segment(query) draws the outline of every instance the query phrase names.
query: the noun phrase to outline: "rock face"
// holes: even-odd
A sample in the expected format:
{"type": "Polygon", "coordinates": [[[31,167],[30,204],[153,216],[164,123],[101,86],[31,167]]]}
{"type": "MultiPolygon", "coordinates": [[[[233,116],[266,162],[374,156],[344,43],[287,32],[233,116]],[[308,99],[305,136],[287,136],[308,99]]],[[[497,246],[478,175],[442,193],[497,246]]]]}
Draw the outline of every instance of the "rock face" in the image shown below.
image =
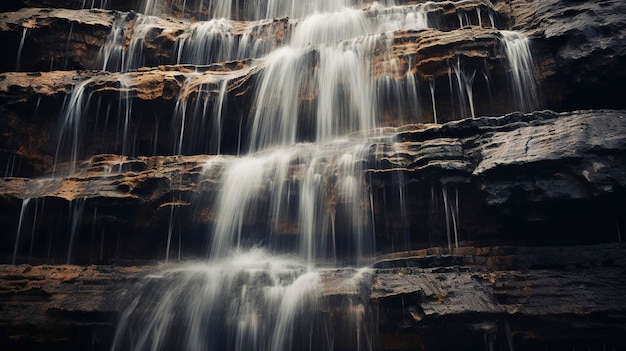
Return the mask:
{"type": "MultiPolygon", "coordinates": [[[[624,287],[624,245],[602,245],[541,248],[518,247],[460,248],[452,255],[442,255],[442,250],[425,250],[399,254],[381,260],[367,273],[370,277],[365,300],[371,313],[377,316],[374,349],[411,350],[415,349],[438,350],[457,348],[479,349],[490,346],[507,350],[514,339],[515,348],[568,350],[572,348],[623,348],[625,328],[623,322],[626,305],[621,292],[624,287]],[[451,329],[455,331],[456,338],[448,337],[451,329]]],[[[2,343],[9,349],[35,350],[44,345],[54,350],[82,350],[86,345],[95,350],[108,350],[114,331],[113,323],[124,308],[124,296],[132,298],[134,288],[146,274],[157,274],[166,270],[167,266],[152,265],[134,266],[105,266],[25,265],[11,266],[3,265],[0,276],[3,312],[0,318],[2,343]]],[[[340,309],[344,300],[360,300],[360,292],[344,288],[344,277],[353,274],[349,269],[328,271],[322,275],[324,301],[330,309],[340,309]]],[[[337,345],[345,349],[355,349],[348,339],[339,339],[337,345]]]]}
{"type": "MultiPolygon", "coordinates": [[[[485,244],[495,241],[550,244],[571,243],[596,243],[617,240],[616,231],[623,227],[626,163],[623,151],[626,147],[626,115],[623,111],[597,110],[562,113],[543,112],[471,119],[434,126],[406,126],[394,130],[397,142],[391,144],[372,140],[368,148],[375,151],[366,162],[365,171],[370,179],[373,195],[372,208],[380,219],[374,223],[381,234],[376,241],[380,251],[445,244],[445,214],[430,203],[431,191],[441,192],[443,188],[459,194],[459,212],[469,214],[459,219],[460,239],[485,244]],[[406,182],[407,206],[416,210],[407,223],[392,219],[402,210],[384,199],[392,195],[399,173],[406,182]],[[412,232],[410,243],[399,246],[401,231],[412,232]],[[593,238],[586,235],[591,231],[597,231],[593,238]],[[389,222],[398,228],[388,230],[389,222]],[[471,208],[481,203],[481,209],[471,208]]],[[[80,171],[67,178],[3,178],[0,184],[5,211],[1,221],[8,227],[17,227],[15,220],[24,210],[27,218],[32,218],[35,207],[62,204],[60,212],[44,213],[43,223],[59,215],[70,216],[73,206],[79,206],[84,213],[96,213],[107,220],[102,224],[86,215],[81,221],[80,232],[89,232],[96,228],[103,232],[102,242],[95,245],[87,235],[75,250],[78,261],[144,258],[162,258],[168,227],[168,211],[180,211],[181,230],[187,234],[183,251],[193,255],[206,255],[203,232],[213,224],[214,216],[203,207],[190,206],[215,197],[216,186],[221,180],[221,169],[236,159],[223,156],[122,157],[111,155],[95,156],[80,166],[80,171]],[[33,199],[30,208],[22,209],[24,202],[16,199],[33,199]],[[117,248],[120,234],[126,242],[123,249],[117,248]],[[212,165],[210,173],[205,168],[209,161],[212,165]]],[[[41,256],[50,251],[46,244],[23,238],[19,254],[41,256]]],[[[36,237],[46,237],[47,228],[23,224],[36,237]]],[[[8,235],[3,238],[6,256],[11,256],[15,237],[8,235]]],[[[66,243],[53,256],[66,258],[66,243]]],[[[62,227],[51,238],[62,238],[66,228],[62,227]]]]}
{"type": "MultiPolygon", "coordinates": [[[[316,154],[316,162],[331,171],[322,186],[327,200],[319,211],[332,212],[337,261],[355,265],[351,258],[349,211],[364,212],[375,249],[362,264],[368,264],[361,286],[346,285],[354,269],[323,269],[320,313],[339,337],[331,338],[335,350],[359,350],[365,347],[350,337],[345,315],[360,315],[372,350],[520,350],[625,349],[626,317],[626,247],[621,242],[626,226],[626,104],[621,94],[626,90],[626,5],[620,0],[588,2],[559,0],[437,1],[396,1],[394,6],[363,0],[357,11],[375,23],[382,17],[393,23],[380,35],[367,35],[367,74],[376,103],[376,128],[344,135],[347,141],[359,140],[362,150],[354,162],[367,192],[351,209],[337,185],[344,165],[327,154],[316,154]],[[512,62],[506,43],[512,32],[528,36],[534,60],[527,69],[538,98],[527,109],[514,97],[520,90],[510,81],[519,62],[512,62]],[[417,8],[428,26],[405,27],[402,18],[414,18],[417,8]]],[[[293,118],[299,126],[294,133],[303,150],[318,139],[313,129],[326,91],[308,81],[293,92],[270,89],[271,95],[258,95],[274,62],[267,54],[287,48],[306,22],[304,16],[285,15],[259,20],[259,9],[244,1],[232,2],[231,20],[208,20],[217,9],[213,2],[165,0],[157,11],[139,1],[32,0],[0,3],[0,36],[8,52],[0,58],[0,227],[0,343],[10,350],[110,350],[118,322],[144,282],[176,266],[155,263],[173,258],[192,260],[209,256],[219,213],[216,205],[227,174],[256,139],[249,129],[255,128],[262,100],[293,94],[297,103],[293,118]],[[201,50],[189,45],[204,37],[213,38],[201,50]]],[[[304,155],[287,161],[283,179],[268,175],[256,201],[261,209],[275,206],[269,192],[289,184],[281,201],[302,205],[311,165],[304,155]]],[[[256,213],[240,220],[245,232],[282,243],[281,250],[298,252],[299,225],[292,209],[275,218],[256,213]],[[262,236],[269,227],[275,237],[262,236]]],[[[316,47],[298,59],[306,64],[294,66],[302,80],[318,78],[323,59],[322,49],[316,47]]],[[[333,88],[341,100],[350,101],[345,80],[333,88]]],[[[325,144],[310,153],[337,146],[325,144]]]]}

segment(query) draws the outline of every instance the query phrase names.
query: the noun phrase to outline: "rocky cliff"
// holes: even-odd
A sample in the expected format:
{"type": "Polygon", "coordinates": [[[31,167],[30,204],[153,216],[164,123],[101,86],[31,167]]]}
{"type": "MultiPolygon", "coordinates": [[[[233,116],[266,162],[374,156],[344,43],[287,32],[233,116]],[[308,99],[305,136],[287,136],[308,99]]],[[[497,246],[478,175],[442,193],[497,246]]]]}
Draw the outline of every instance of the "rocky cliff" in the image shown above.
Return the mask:
{"type": "MultiPolygon", "coordinates": [[[[371,213],[376,251],[370,257],[365,289],[341,288],[351,269],[333,269],[322,273],[324,312],[337,331],[343,328],[342,315],[357,300],[366,312],[374,350],[437,350],[456,349],[520,350],[625,349],[626,298],[620,292],[626,288],[626,247],[621,243],[626,224],[626,103],[621,94],[626,88],[626,5],[619,1],[468,1],[429,2],[424,13],[429,28],[393,28],[372,45],[369,75],[376,86],[378,129],[349,133],[347,139],[362,140],[366,152],[359,162],[370,198],[358,206],[371,213]],[[536,100],[529,109],[516,100],[504,37],[510,30],[525,34],[532,44],[536,100]]],[[[261,58],[289,41],[304,18],[257,19],[242,5],[227,24],[227,34],[214,38],[214,51],[201,63],[185,58],[184,44],[208,18],[211,8],[165,0],[163,13],[148,14],[139,3],[116,1],[41,1],[13,1],[0,5],[0,35],[8,53],[0,58],[0,165],[5,167],[0,182],[0,261],[0,342],[11,349],[109,350],[115,333],[114,325],[145,276],[162,272],[173,266],[156,263],[174,257],[185,260],[207,257],[210,250],[207,230],[217,222],[214,206],[224,174],[254,138],[241,130],[252,124],[255,95],[271,62],[261,58]],[[218,110],[223,117],[216,135],[216,125],[203,116],[218,110]],[[236,44],[240,54],[219,51],[236,44]]],[[[248,219],[245,229],[256,233],[270,225],[287,248],[297,233],[287,214],[280,224],[260,215],[248,219]]],[[[320,89],[306,87],[297,92],[302,126],[313,125],[309,106],[323,97],[320,89]]],[[[293,159],[286,170],[293,185],[305,183],[306,160],[293,159]]],[[[371,19],[397,10],[367,0],[358,8],[371,19]]],[[[351,340],[337,338],[334,349],[360,349],[351,340]]],[[[311,74],[322,60],[313,50],[306,58],[311,74]]],[[[309,142],[316,140],[308,128],[297,129],[298,140],[309,142]]],[[[422,1],[395,1],[400,12],[422,1]]],[[[330,194],[329,207],[343,208],[338,194],[330,194]]],[[[349,225],[337,219],[338,236],[349,225]]],[[[299,194],[289,192],[290,200],[297,203],[299,194]]]]}

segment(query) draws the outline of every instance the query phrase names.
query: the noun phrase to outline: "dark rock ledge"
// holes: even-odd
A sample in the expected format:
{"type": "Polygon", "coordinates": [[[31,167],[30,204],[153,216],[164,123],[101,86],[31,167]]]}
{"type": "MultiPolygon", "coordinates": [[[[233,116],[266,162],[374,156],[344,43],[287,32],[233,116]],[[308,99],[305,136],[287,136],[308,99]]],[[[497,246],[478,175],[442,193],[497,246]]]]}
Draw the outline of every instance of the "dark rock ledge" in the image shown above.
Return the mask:
{"type": "MultiPolygon", "coordinates": [[[[415,125],[386,129],[397,141],[390,143],[372,140],[370,157],[364,161],[369,186],[374,196],[373,207],[381,225],[402,223],[398,215],[402,211],[383,199],[393,193],[398,174],[402,175],[407,185],[407,207],[411,214],[406,225],[412,237],[411,247],[416,248],[446,244],[430,238],[440,233],[422,223],[445,223],[445,219],[430,218],[432,211],[429,207],[432,187],[457,187],[459,194],[461,240],[483,242],[485,246],[500,243],[538,244],[574,244],[612,242],[625,230],[626,204],[626,111],[599,110],[558,113],[546,111],[529,114],[511,114],[503,117],[471,119],[439,125],[415,125]]],[[[80,202],[87,214],[96,212],[107,221],[95,223],[86,215],[78,232],[92,233],[95,227],[104,232],[104,258],[162,258],[170,211],[173,206],[185,220],[181,222],[181,232],[197,232],[198,237],[188,238],[182,250],[192,255],[205,255],[198,248],[206,248],[206,227],[213,222],[212,203],[223,166],[233,160],[233,156],[166,156],[129,158],[112,155],[99,155],[85,161],[77,174],[67,177],[45,178],[0,178],[0,224],[9,229],[1,238],[3,262],[11,262],[21,207],[24,199],[43,200],[55,209],[39,216],[51,222],[60,216],[68,216],[68,204],[80,202]],[[120,254],[117,241],[122,238],[126,244],[120,254]],[[211,170],[205,169],[210,160],[211,170]]],[[[56,233],[39,226],[35,232],[34,257],[50,257],[47,241],[61,240],[51,257],[66,257],[65,229],[58,228],[56,233]]],[[[400,230],[380,226],[377,247],[382,253],[390,250],[400,230]]],[[[97,256],[91,240],[85,235],[75,252],[84,254],[81,263],[97,256]]],[[[28,243],[22,242],[17,256],[28,255],[28,243]]],[[[297,181],[299,165],[294,164],[293,174],[297,181]]]]}
{"type": "MultiPolygon", "coordinates": [[[[621,349],[625,347],[626,323],[626,300],[622,297],[626,284],[626,244],[605,244],[600,245],[565,247],[467,247],[456,250],[453,255],[445,255],[437,248],[396,254],[381,258],[368,274],[372,279],[358,291],[341,288],[350,269],[323,271],[324,298],[329,300],[330,309],[340,309],[342,299],[361,300],[368,312],[378,315],[378,345],[380,350],[442,350],[460,348],[477,350],[492,342],[507,346],[507,339],[524,349],[570,350],[574,348],[621,349]],[[442,337],[455,330],[456,338],[442,337]]],[[[172,265],[115,266],[26,265],[10,266],[2,265],[0,270],[0,342],[9,350],[37,350],[45,346],[47,350],[80,350],[87,344],[94,350],[108,349],[116,320],[124,309],[124,296],[133,296],[133,289],[143,276],[158,273],[172,265]]]]}

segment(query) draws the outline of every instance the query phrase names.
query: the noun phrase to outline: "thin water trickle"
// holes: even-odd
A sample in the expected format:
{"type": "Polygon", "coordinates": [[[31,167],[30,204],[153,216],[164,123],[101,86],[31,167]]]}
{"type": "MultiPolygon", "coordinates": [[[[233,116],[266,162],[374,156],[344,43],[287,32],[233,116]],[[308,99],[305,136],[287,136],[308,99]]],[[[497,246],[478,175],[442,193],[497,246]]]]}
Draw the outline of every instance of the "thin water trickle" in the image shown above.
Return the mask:
{"type": "MultiPolygon", "coordinates": [[[[227,95],[227,88],[229,83],[229,79],[224,79],[221,85],[217,101],[217,105],[215,106],[213,116],[214,116],[213,127],[213,131],[211,140],[215,140],[214,144],[215,145],[215,152],[217,155],[221,154],[222,125],[224,105],[226,101],[227,95]]],[[[206,108],[204,110],[206,113],[206,108]]]]}
{"type": "Polygon", "coordinates": [[[454,196],[450,199],[449,187],[446,183],[441,185],[446,222],[445,224],[448,243],[448,247],[449,253],[452,253],[452,247],[454,244],[454,248],[459,248],[458,217],[459,219],[459,198],[458,189],[454,185],[454,196]]]}
{"type": "Polygon", "coordinates": [[[454,82],[455,90],[458,101],[458,108],[459,114],[461,118],[467,118],[467,107],[466,103],[467,99],[466,91],[462,73],[461,65],[459,56],[456,56],[454,63],[449,64],[456,79],[454,82]]]}
{"type": "Polygon", "coordinates": [[[433,122],[438,125],[437,114],[436,106],[435,91],[435,87],[436,87],[435,83],[435,79],[436,78],[432,77],[428,79],[431,96],[432,105],[433,113],[433,122]]]}
{"type": "Polygon", "coordinates": [[[474,118],[476,117],[474,108],[473,91],[473,84],[476,72],[475,69],[470,75],[465,72],[462,73],[469,105],[470,109],[471,117],[474,118]]]}
{"type": "Polygon", "coordinates": [[[20,71],[21,58],[22,52],[25,42],[26,37],[28,32],[28,28],[24,26],[23,30],[22,35],[18,49],[17,53],[16,64],[16,71],[20,71]]]}
{"type": "Polygon", "coordinates": [[[16,263],[17,256],[19,244],[21,232],[25,214],[28,207],[28,205],[31,199],[30,198],[26,198],[24,199],[23,199],[19,217],[18,226],[16,236],[16,241],[14,247],[12,263],[14,266],[16,263]]]}
{"type": "Polygon", "coordinates": [[[45,208],[44,206],[45,204],[45,199],[41,199],[41,209],[40,211],[39,200],[38,202],[36,198],[35,201],[35,206],[32,224],[30,242],[29,253],[28,258],[29,256],[29,262],[30,262],[33,256],[33,251],[35,240],[35,231],[37,226],[38,216],[39,212],[43,213],[45,208]]]}
{"type": "Polygon", "coordinates": [[[448,254],[452,254],[452,241],[450,223],[451,225],[451,212],[450,207],[448,203],[448,197],[447,188],[444,184],[441,189],[442,189],[442,195],[444,206],[445,215],[445,219],[446,223],[445,223],[448,248],[448,254]]]}
{"type": "Polygon", "coordinates": [[[169,260],[170,251],[172,235],[173,235],[175,217],[174,216],[175,208],[174,204],[170,204],[170,213],[168,225],[168,232],[165,257],[166,264],[169,260]]]}
{"type": "Polygon", "coordinates": [[[70,219],[69,238],[69,243],[66,264],[71,264],[71,260],[72,256],[73,248],[76,236],[78,232],[81,221],[85,203],[85,199],[76,199],[69,202],[69,215],[70,219]]]}
{"type": "Polygon", "coordinates": [[[448,185],[442,183],[442,195],[444,207],[446,223],[445,223],[447,239],[448,243],[448,251],[451,255],[454,244],[454,248],[459,248],[458,221],[457,222],[459,211],[458,196],[458,192],[455,187],[454,204],[450,201],[448,189],[448,185]]]}
{"type": "MultiPolygon", "coordinates": [[[[74,22],[71,22],[67,40],[66,45],[65,51],[68,52],[69,52],[70,45],[73,32],[74,24],[74,22]]],[[[68,68],[69,60],[71,56],[69,55],[68,54],[65,58],[63,68],[65,70],[69,69],[68,68]]]]}
{"type": "Polygon", "coordinates": [[[97,8],[101,9],[105,9],[109,8],[109,0],[98,0],[100,1],[95,0],[91,0],[90,5],[88,0],[83,0],[83,2],[81,8],[84,9],[90,8],[91,9],[97,8]]]}
{"type": "Polygon", "coordinates": [[[121,75],[119,79],[120,91],[120,98],[118,99],[118,118],[120,118],[119,116],[123,116],[123,122],[122,143],[121,156],[132,156],[131,148],[132,149],[129,145],[130,141],[129,136],[131,125],[132,105],[133,99],[130,98],[130,91],[131,93],[129,77],[127,76],[121,75]]]}
{"type": "Polygon", "coordinates": [[[13,154],[9,156],[7,160],[7,164],[5,168],[4,176],[7,177],[11,177],[14,175],[15,169],[15,163],[17,158],[17,154],[13,154]]]}
{"type": "Polygon", "coordinates": [[[488,13],[489,17],[491,26],[492,29],[496,29],[495,17],[493,12],[490,8],[488,11],[488,13]]]}

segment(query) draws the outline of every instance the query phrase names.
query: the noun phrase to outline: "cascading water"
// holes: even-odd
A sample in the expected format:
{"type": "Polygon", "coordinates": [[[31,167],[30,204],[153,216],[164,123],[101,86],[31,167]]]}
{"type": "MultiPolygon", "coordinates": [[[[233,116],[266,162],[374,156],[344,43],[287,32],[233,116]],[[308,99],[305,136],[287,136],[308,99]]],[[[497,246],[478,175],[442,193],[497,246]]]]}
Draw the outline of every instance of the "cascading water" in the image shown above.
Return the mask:
{"type": "Polygon", "coordinates": [[[75,173],[78,159],[80,136],[80,132],[83,127],[83,114],[89,104],[89,99],[91,95],[87,93],[89,84],[94,80],[89,79],[84,81],[75,87],[70,96],[66,99],[61,115],[61,122],[55,156],[55,168],[52,173],[56,173],[56,166],[60,156],[63,152],[63,148],[69,148],[70,159],[69,174],[75,173]]]}
{"type": "Polygon", "coordinates": [[[242,33],[235,33],[234,22],[221,18],[192,24],[187,32],[177,40],[175,49],[176,61],[177,64],[196,64],[205,65],[209,63],[256,58],[268,53],[270,49],[270,41],[263,37],[257,38],[253,32],[256,29],[253,27],[245,29],[242,33]]]}
{"type": "Polygon", "coordinates": [[[537,109],[542,105],[537,90],[535,74],[535,68],[530,47],[530,39],[521,33],[510,31],[501,31],[503,42],[510,68],[510,77],[513,94],[515,98],[515,108],[522,112],[529,112],[537,109]]]}
{"type": "MultiPolygon", "coordinates": [[[[321,315],[319,266],[342,264],[366,265],[375,250],[371,197],[364,174],[372,142],[388,140],[385,136],[361,139],[361,134],[378,126],[375,87],[371,79],[371,58],[378,47],[387,52],[391,37],[383,32],[407,28],[425,29],[427,20],[418,8],[380,11],[389,20],[378,23],[369,19],[365,11],[311,2],[311,6],[326,6],[339,11],[313,14],[298,23],[288,45],[260,60],[265,67],[258,84],[250,118],[248,156],[224,160],[221,184],[214,206],[215,222],[208,232],[211,238],[208,264],[166,273],[145,283],[159,285],[157,299],[160,307],[151,312],[150,323],[136,325],[144,297],[138,297],[120,323],[113,349],[160,349],[176,344],[190,350],[249,350],[332,349],[333,336],[327,321],[321,315]],[[304,106],[305,98],[316,94],[318,98],[304,106]],[[297,254],[299,259],[281,257],[286,253],[297,254]],[[186,326],[178,331],[175,325],[179,323],[186,326]],[[302,331],[307,331],[307,337],[302,339],[302,331]],[[137,336],[128,335],[135,329],[137,336]]],[[[229,33],[230,23],[222,19],[197,24],[187,37],[178,42],[178,62],[208,63],[232,57],[233,38],[229,33]]],[[[359,305],[347,322],[359,349],[372,348],[363,306],[359,305]]],[[[180,126],[178,153],[182,150],[188,111],[206,113],[207,107],[189,109],[185,98],[177,103],[180,126]]],[[[218,129],[227,79],[220,84],[214,127],[218,129]]],[[[270,2],[267,12],[280,11],[270,2]]],[[[171,229],[166,242],[169,257],[171,229]]]]}
{"type": "Polygon", "coordinates": [[[270,255],[259,248],[244,252],[234,252],[228,258],[213,260],[207,264],[194,264],[168,270],[159,276],[150,277],[143,282],[142,295],[136,297],[120,323],[112,349],[142,350],[182,349],[191,350],[319,350],[328,348],[330,341],[324,323],[324,318],[319,308],[321,283],[318,273],[305,269],[296,259],[270,255]],[[296,332],[306,331],[303,338],[293,337],[296,332]]]}
{"type": "MultiPolygon", "coordinates": [[[[203,263],[168,266],[164,273],[145,278],[119,323],[112,350],[151,350],[174,349],[199,350],[333,350],[336,331],[330,319],[340,318],[345,335],[358,351],[376,348],[369,311],[358,295],[371,284],[367,268],[355,270],[344,288],[351,293],[346,317],[331,316],[324,293],[323,272],[344,266],[368,266],[377,250],[375,197],[398,210],[394,248],[411,249],[405,169],[392,163],[404,153],[410,153],[384,124],[383,103],[394,107],[401,124],[421,123],[420,85],[430,94],[432,121],[436,124],[446,120],[435,99],[446,94],[446,78],[457,119],[477,116],[474,91],[477,69],[463,66],[459,54],[445,58],[436,89],[434,76],[422,76],[415,67],[415,56],[391,55],[395,45],[403,40],[396,32],[429,35],[436,26],[431,14],[442,12],[443,5],[435,2],[398,6],[392,1],[365,4],[359,1],[192,1],[171,1],[171,11],[207,13],[206,21],[178,22],[170,63],[178,65],[175,79],[182,84],[179,94],[173,98],[174,112],[169,130],[172,156],[202,151],[214,155],[205,167],[204,177],[220,175],[208,197],[196,196],[191,207],[205,206],[211,214],[210,224],[200,230],[205,239],[207,258],[203,263]],[[237,98],[235,81],[246,75],[255,77],[248,108],[235,116],[232,98],[237,98]],[[393,189],[375,189],[370,178],[376,164],[391,163],[393,189]],[[237,156],[225,152],[227,123],[238,117],[237,156]],[[287,25],[290,35],[272,42],[276,23],[287,25]],[[228,64],[244,66],[234,73],[225,68],[228,64]],[[235,20],[258,21],[249,26],[235,20]],[[290,16],[288,20],[273,17],[290,16]]],[[[130,157],[136,155],[132,134],[139,129],[133,118],[132,80],[146,63],[146,43],[164,14],[162,1],[145,1],[142,14],[117,13],[109,38],[100,53],[100,73],[115,75],[117,91],[121,91],[117,104],[106,100],[97,76],[77,84],[64,103],[54,164],[69,160],[69,175],[78,173],[84,136],[84,118],[91,108],[100,113],[101,104],[107,104],[102,140],[109,125],[116,124],[115,140],[107,151],[130,157]]],[[[513,86],[522,111],[532,109],[536,86],[527,77],[532,68],[526,40],[517,33],[501,31],[511,69],[513,86]]],[[[439,188],[432,186],[432,208],[439,207],[450,254],[459,244],[459,189],[442,181],[439,188]]],[[[181,256],[182,196],[174,195],[164,207],[168,218],[164,257],[168,264],[181,256]]],[[[78,197],[69,204],[69,243],[65,262],[71,263],[86,201],[78,197]]],[[[479,8],[474,22],[473,12],[456,11],[451,14],[460,27],[483,24],[479,8]]],[[[29,199],[24,199],[13,260],[17,257],[23,218],[27,214],[29,199]]],[[[155,118],[153,152],[157,154],[160,117],[155,118]]],[[[93,224],[100,215],[97,207],[93,209],[93,224]]],[[[109,165],[108,177],[116,167],[109,165]]]]}

